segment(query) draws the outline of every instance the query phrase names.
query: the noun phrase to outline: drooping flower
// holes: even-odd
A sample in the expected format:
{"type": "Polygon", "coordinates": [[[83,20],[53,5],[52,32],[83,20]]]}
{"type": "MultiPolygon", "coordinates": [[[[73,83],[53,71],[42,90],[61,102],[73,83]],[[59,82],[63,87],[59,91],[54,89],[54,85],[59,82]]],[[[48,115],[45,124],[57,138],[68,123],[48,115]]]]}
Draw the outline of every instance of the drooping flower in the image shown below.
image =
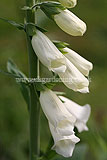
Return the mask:
{"type": "Polygon", "coordinates": [[[82,93],[86,93],[89,92],[88,87],[89,83],[88,79],[75,67],[66,57],[66,64],[67,68],[65,72],[64,73],[60,73],[58,74],[61,79],[66,86],[71,89],[75,91],[78,91],[82,93]]]}
{"type": "Polygon", "coordinates": [[[73,153],[74,147],[75,149],[75,144],[79,142],[81,140],[77,137],[76,137],[74,133],[69,136],[63,136],[59,134],[56,132],[55,131],[55,130],[52,124],[50,122],[49,124],[50,130],[53,138],[54,140],[54,144],[52,148],[54,150],[59,154],[65,157],[71,157],[73,153]]]}
{"type": "Polygon", "coordinates": [[[62,50],[67,53],[63,55],[65,56],[65,57],[69,59],[69,61],[73,63],[80,72],[86,76],[90,75],[89,74],[89,71],[93,69],[93,64],[85,59],[85,58],[82,57],[74,51],[67,47],[62,49],[62,50]]]}
{"type": "Polygon", "coordinates": [[[72,116],[72,114],[68,112],[66,108],[59,98],[57,96],[55,93],[48,89],[44,90],[46,91],[41,91],[40,96],[40,103],[44,113],[45,113],[46,116],[48,120],[54,127],[57,133],[61,134],[63,136],[70,135],[74,133],[73,128],[74,130],[74,126],[75,120],[76,120],[74,116],[72,116]]]}
{"type": "Polygon", "coordinates": [[[42,64],[48,68],[49,70],[57,73],[64,72],[66,70],[65,59],[61,52],[57,49],[55,45],[48,39],[48,37],[38,30],[37,30],[35,35],[32,38],[32,45],[35,52],[42,64]]]}
{"type": "Polygon", "coordinates": [[[54,19],[57,25],[65,32],[71,35],[76,36],[81,36],[85,33],[86,29],[86,24],[75,15],[73,13],[66,9],[64,10],[58,9],[59,13],[54,15],[54,19]]]}
{"type": "Polygon", "coordinates": [[[71,8],[75,7],[77,3],[77,0],[59,0],[59,1],[64,7],[71,8]]]}
{"type": "Polygon", "coordinates": [[[75,124],[74,124],[77,128],[79,132],[81,132],[85,130],[86,131],[88,130],[88,126],[87,128],[86,124],[89,118],[91,112],[91,108],[90,105],[87,104],[83,106],[81,106],[69,99],[65,97],[61,96],[58,97],[63,101],[66,108],[74,117],[75,115],[76,120],[75,124]]]}

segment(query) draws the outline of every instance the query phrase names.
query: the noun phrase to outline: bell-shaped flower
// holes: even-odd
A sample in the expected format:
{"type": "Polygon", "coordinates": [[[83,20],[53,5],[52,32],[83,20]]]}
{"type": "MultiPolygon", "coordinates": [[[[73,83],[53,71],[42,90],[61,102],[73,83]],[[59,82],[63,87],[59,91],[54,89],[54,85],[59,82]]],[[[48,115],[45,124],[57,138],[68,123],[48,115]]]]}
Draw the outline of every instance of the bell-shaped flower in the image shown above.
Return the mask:
{"type": "Polygon", "coordinates": [[[48,120],[54,127],[57,133],[61,134],[62,135],[69,135],[74,133],[73,128],[74,130],[74,126],[75,120],[76,120],[74,116],[71,116],[73,115],[69,113],[64,105],[61,101],[57,96],[55,93],[48,89],[44,90],[46,91],[41,91],[40,96],[40,102],[42,109],[46,116],[48,120]]]}
{"type": "Polygon", "coordinates": [[[75,7],[77,3],[77,0],[59,0],[59,1],[64,7],[71,8],[75,7]]]}
{"type": "Polygon", "coordinates": [[[48,37],[38,30],[37,30],[35,35],[32,38],[32,45],[35,52],[42,64],[46,66],[49,70],[57,73],[64,72],[66,70],[65,59],[61,52],[57,49],[55,45],[50,41],[48,37]]]}
{"type": "Polygon", "coordinates": [[[65,72],[64,73],[60,73],[58,74],[61,79],[66,86],[71,89],[75,91],[78,91],[82,93],[86,93],[89,92],[88,87],[89,83],[88,79],[75,67],[66,57],[66,64],[67,68],[65,72]]]}
{"type": "Polygon", "coordinates": [[[81,36],[85,33],[86,29],[86,24],[75,15],[73,13],[66,9],[64,10],[58,9],[58,10],[60,13],[54,15],[54,19],[56,23],[62,30],[70,35],[75,36],[81,36]]]}
{"type": "Polygon", "coordinates": [[[64,54],[65,57],[69,59],[69,61],[73,63],[80,72],[86,76],[90,75],[89,74],[89,71],[93,69],[93,64],[85,59],[85,58],[82,57],[74,51],[70,49],[67,47],[66,47],[62,49],[65,53],[66,51],[66,54],[64,54]]]}
{"type": "Polygon", "coordinates": [[[63,101],[63,102],[67,110],[74,116],[75,116],[76,120],[75,125],[77,128],[79,132],[81,132],[85,130],[86,131],[88,130],[88,126],[87,128],[86,124],[89,118],[91,112],[91,108],[90,105],[87,104],[83,106],[81,106],[69,99],[65,97],[61,96],[58,97],[63,101]]]}
{"type": "Polygon", "coordinates": [[[56,132],[55,131],[55,130],[51,123],[49,123],[50,130],[53,138],[54,140],[54,144],[52,148],[54,150],[59,154],[65,157],[71,157],[73,153],[74,147],[75,149],[75,144],[79,142],[81,140],[73,134],[69,136],[62,136],[56,132]]]}

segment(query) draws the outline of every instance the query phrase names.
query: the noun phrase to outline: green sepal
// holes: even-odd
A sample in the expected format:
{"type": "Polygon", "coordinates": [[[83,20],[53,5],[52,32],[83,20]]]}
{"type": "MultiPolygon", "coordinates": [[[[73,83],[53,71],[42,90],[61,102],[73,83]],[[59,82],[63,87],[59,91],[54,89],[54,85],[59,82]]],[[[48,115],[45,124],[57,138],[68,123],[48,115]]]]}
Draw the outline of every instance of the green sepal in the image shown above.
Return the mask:
{"type": "Polygon", "coordinates": [[[56,82],[48,82],[44,85],[48,88],[50,89],[54,89],[53,88],[56,84],[56,82]]]}
{"type": "Polygon", "coordinates": [[[54,92],[57,96],[66,95],[66,94],[67,93],[63,92],[54,91],[54,92]]]}
{"type": "Polygon", "coordinates": [[[20,23],[16,23],[15,21],[7,20],[3,18],[0,18],[0,20],[1,20],[10,24],[14,26],[20,30],[25,30],[24,24],[20,23]]]}
{"type": "Polygon", "coordinates": [[[57,48],[64,48],[69,46],[69,44],[65,42],[59,41],[53,41],[53,42],[57,48]]]}
{"type": "Polygon", "coordinates": [[[69,44],[65,42],[57,41],[53,41],[53,42],[55,45],[59,50],[62,54],[66,54],[69,53],[63,50],[63,49],[69,46],[69,44]]]}
{"type": "Polygon", "coordinates": [[[53,76],[54,76],[52,81],[48,82],[47,82],[44,84],[47,88],[52,89],[53,89],[53,88],[57,83],[57,78],[59,78],[59,76],[53,72],[52,71],[53,76]]]}
{"type": "Polygon", "coordinates": [[[36,90],[37,91],[45,91],[46,89],[45,85],[43,84],[41,83],[43,82],[36,82],[38,83],[34,83],[36,90]]]}
{"type": "Polygon", "coordinates": [[[53,19],[53,16],[60,13],[61,12],[57,9],[65,10],[66,8],[61,5],[60,3],[56,2],[44,2],[40,4],[40,7],[43,12],[51,19],[53,19]]]}
{"type": "Polygon", "coordinates": [[[69,52],[64,51],[63,48],[58,48],[61,53],[63,54],[67,54],[69,52]]]}

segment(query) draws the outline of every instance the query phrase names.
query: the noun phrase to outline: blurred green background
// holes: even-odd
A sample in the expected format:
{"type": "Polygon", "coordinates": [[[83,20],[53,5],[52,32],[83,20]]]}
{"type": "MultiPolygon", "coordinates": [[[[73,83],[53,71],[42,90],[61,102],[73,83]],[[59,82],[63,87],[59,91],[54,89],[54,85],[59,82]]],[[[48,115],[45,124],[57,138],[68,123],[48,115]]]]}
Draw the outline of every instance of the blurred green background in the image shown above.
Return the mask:
{"type": "MultiPolygon", "coordinates": [[[[90,75],[91,79],[90,88],[90,94],[84,94],[76,93],[71,90],[67,89],[64,85],[60,84],[58,85],[57,90],[66,92],[68,94],[66,96],[70,98],[76,102],[82,105],[89,103],[91,106],[92,111],[90,119],[88,123],[89,128],[89,132],[77,133],[78,137],[80,137],[81,141],[79,144],[77,144],[72,158],[69,158],[69,160],[107,160],[107,150],[106,146],[107,138],[107,105],[107,40],[107,0],[78,0],[78,5],[74,8],[70,10],[87,23],[88,28],[87,31],[83,37],[73,37],[68,35],[59,29],[54,22],[48,19],[42,12],[38,11],[38,16],[41,16],[38,20],[38,24],[44,28],[48,29],[49,33],[46,33],[50,39],[59,40],[64,41],[70,43],[72,49],[87,59],[91,61],[94,65],[94,69],[90,75]]],[[[25,101],[24,101],[19,88],[14,79],[0,73],[0,160],[28,160],[29,148],[28,150],[29,142],[29,117],[25,101]]],[[[9,58],[13,59],[20,69],[28,76],[28,61],[26,45],[26,40],[25,33],[4,22],[0,21],[0,69],[6,70],[6,64],[9,58]]],[[[20,0],[15,1],[13,0],[0,0],[0,17],[19,22],[23,23],[25,14],[21,9],[25,4],[25,0],[20,1],[20,0]]],[[[46,118],[41,111],[41,148],[44,152],[46,149],[50,135],[46,118]]],[[[66,158],[59,156],[54,160],[65,160],[66,158]]],[[[42,73],[42,77],[46,71],[48,72],[45,68],[42,73]]]]}

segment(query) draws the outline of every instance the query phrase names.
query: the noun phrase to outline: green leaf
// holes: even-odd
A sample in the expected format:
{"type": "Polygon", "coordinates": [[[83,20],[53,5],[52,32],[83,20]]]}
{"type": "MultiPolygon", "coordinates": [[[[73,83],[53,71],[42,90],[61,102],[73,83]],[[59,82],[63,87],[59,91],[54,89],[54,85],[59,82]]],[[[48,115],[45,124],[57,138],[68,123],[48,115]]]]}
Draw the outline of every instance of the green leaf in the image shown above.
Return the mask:
{"type": "MultiPolygon", "coordinates": [[[[7,65],[7,69],[10,74],[16,76],[13,78],[17,78],[15,77],[20,78],[26,79],[27,78],[24,73],[21,72],[16,65],[12,60],[8,60],[7,65]]],[[[29,108],[29,88],[27,84],[27,83],[23,83],[22,81],[18,81],[20,82],[18,83],[20,87],[20,89],[24,99],[26,102],[29,108]]],[[[24,81],[26,82],[26,80],[24,81]]]]}
{"type": "Polygon", "coordinates": [[[0,73],[5,74],[3,75],[10,76],[15,78],[19,78],[17,76],[13,74],[0,69],[0,73]]]}
{"type": "Polygon", "coordinates": [[[7,68],[8,72],[14,75],[19,78],[27,78],[24,73],[21,72],[16,65],[12,60],[8,60],[7,64],[7,68]]]}
{"type": "Polygon", "coordinates": [[[20,30],[24,30],[25,28],[24,29],[24,24],[20,23],[16,23],[15,21],[7,20],[3,18],[0,18],[0,20],[1,20],[10,24],[14,26],[20,30]]]}
{"type": "Polygon", "coordinates": [[[30,102],[29,103],[30,94],[29,87],[24,83],[19,83],[20,89],[24,99],[28,106],[28,110],[29,110],[30,102]]]}

